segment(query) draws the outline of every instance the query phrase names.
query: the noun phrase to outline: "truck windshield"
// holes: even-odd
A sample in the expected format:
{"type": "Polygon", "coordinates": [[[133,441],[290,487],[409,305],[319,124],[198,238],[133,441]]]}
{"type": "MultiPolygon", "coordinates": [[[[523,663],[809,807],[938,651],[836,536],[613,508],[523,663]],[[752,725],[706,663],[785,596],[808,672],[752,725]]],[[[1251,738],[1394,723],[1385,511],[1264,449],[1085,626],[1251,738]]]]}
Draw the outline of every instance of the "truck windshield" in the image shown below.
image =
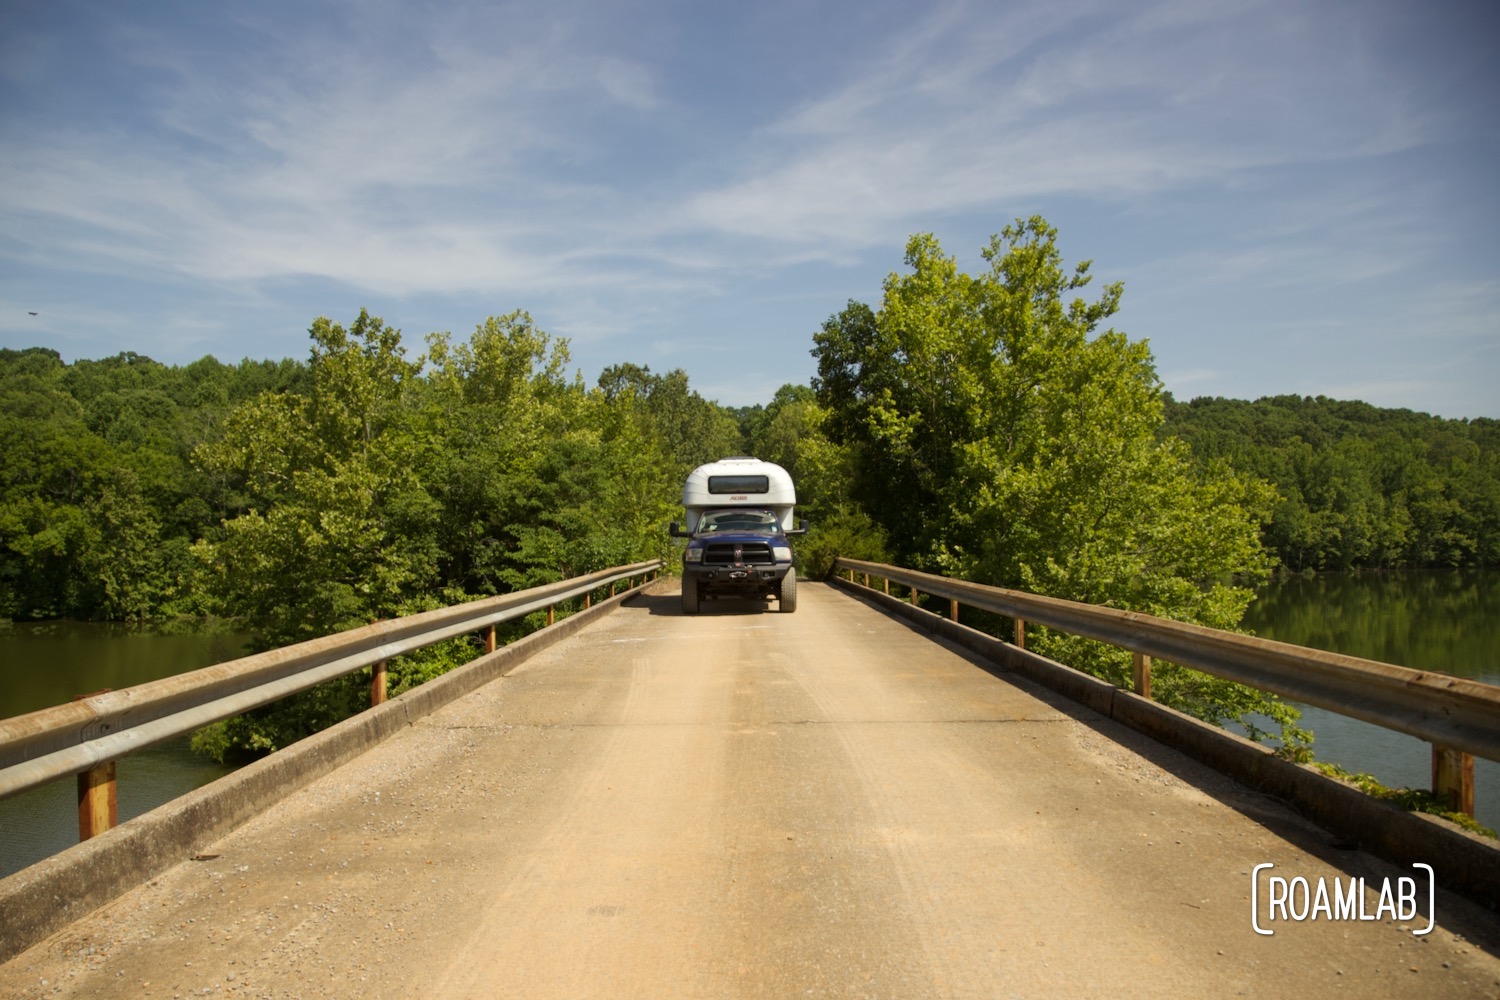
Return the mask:
{"type": "Polygon", "coordinates": [[[777,532],[779,521],[772,511],[756,509],[733,509],[706,512],[699,521],[698,533],[702,534],[731,531],[745,531],[771,533],[777,532]]]}

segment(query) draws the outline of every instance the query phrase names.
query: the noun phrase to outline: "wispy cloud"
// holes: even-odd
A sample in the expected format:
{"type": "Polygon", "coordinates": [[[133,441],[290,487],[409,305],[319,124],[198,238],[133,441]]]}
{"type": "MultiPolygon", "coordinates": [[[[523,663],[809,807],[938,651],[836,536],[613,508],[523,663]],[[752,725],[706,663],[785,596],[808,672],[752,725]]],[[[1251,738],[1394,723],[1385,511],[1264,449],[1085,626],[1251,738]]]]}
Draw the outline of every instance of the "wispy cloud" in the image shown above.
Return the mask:
{"type": "Polygon", "coordinates": [[[1383,80],[1356,42],[1325,48],[1340,38],[1297,6],[1240,3],[1214,5],[1161,3],[1119,14],[1117,5],[1066,5],[991,14],[986,7],[950,7],[911,37],[892,41],[835,89],[791,110],[756,134],[757,154],[737,179],[688,198],[684,213],[696,225],[759,238],[821,247],[830,255],[885,242],[931,218],[1003,204],[1021,205],[1049,197],[1075,195],[1129,199],[1206,181],[1232,186],[1238,173],[1332,158],[1359,157],[1404,150],[1425,139],[1399,83],[1383,80]]]}
{"type": "MultiPolygon", "coordinates": [[[[664,358],[681,351],[703,360],[705,384],[735,385],[732,357],[750,311],[783,362],[768,384],[805,376],[808,332],[847,299],[876,288],[912,231],[992,232],[1013,216],[1055,211],[1094,224],[1130,281],[1132,334],[1150,336],[1183,372],[1232,371],[1244,328],[1301,329],[1339,315],[1359,324],[1418,310],[1444,278],[1468,288],[1497,250],[1500,204],[1486,177],[1498,142],[1484,101],[1498,78],[1476,14],[1359,0],[1166,0],[1130,5],[1094,0],[996,5],[962,0],[922,7],[880,1],[827,8],[787,2],[726,9],[566,0],[547,5],[452,2],[415,8],[391,0],[189,7],[166,18],[151,10],[83,7],[57,0],[0,30],[0,235],[0,297],[20,301],[53,284],[60,298],[89,283],[140,296],[139,319],[114,323],[121,337],[164,327],[194,339],[190,311],[253,307],[254,323],[283,322],[319,302],[382,300],[462,330],[490,311],[531,307],[544,324],[621,357],[620,337],[664,358]],[[1205,318],[1226,300],[1237,306],[1211,360],[1175,347],[1217,325],[1205,318]],[[767,294],[815,275],[824,283],[797,298],[767,294]]],[[[1434,311],[1444,335],[1471,340],[1495,329],[1493,298],[1479,293],[1434,311]]],[[[28,329],[0,317],[0,337],[23,343],[28,329]]]]}
{"type": "Polygon", "coordinates": [[[14,211],[98,231],[92,240],[61,238],[64,249],[135,266],[151,261],[209,280],[242,281],[297,273],[408,293],[474,290],[503,276],[529,286],[583,278],[569,263],[583,246],[605,254],[631,243],[663,258],[705,259],[704,251],[660,252],[688,238],[749,237],[776,243],[776,259],[850,261],[850,253],[894,243],[924,221],[989,206],[1070,194],[1123,197],[1316,155],[1349,155],[1380,134],[1383,149],[1400,147],[1398,102],[1360,71],[1358,52],[1334,53],[1317,80],[1261,69],[1264,48],[1301,42],[1305,16],[1293,5],[1277,11],[1285,26],[1237,45],[1237,22],[1264,15],[1263,6],[1161,3],[1121,16],[1109,4],[1045,5],[1008,11],[956,3],[913,22],[913,30],[879,42],[862,70],[787,109],[743,140],[744,166],[726,183],[633,199],[606,167],[610,154],[577,126],[609,111],[650,118],[672,111],[650,68],[622,55],[590,50],[566,25],[459,9],[451,20],[398,17],[393,24],[345,15],[315,34],[266,19],[242,27],[263,43],[202,58],[160,28],[120,27],[117,39],[133,62],[164,76],[145,111],[145,141],[104,133],[52,137],[7,169],[14,211]],[[1343,80],[1333,109],[1301,98],[1329,80],[1343,80]],[[1354,120],[1345,141],[1329,123],[1354,120]],[[1161,106],[1176,112],[1164,130],[1161,106]]]}
{"type": "Polygon", "coordinates": [[[469,26],[478,37],[420,32],[390,57],[355,46],[326,48],[329,37],[274,37],[251,58],[228,52],[211,61],[186,56],[173,38],[135,28],[120,31],[128,55],[166,78],[135,133],[51,134],[5,164],[9,214],[53,229],[46,250],[58,257],[82,256],[102,268],[160,268],[212,281],[241,282],[298,274],[406,294],[476,290],[504,281],[534,287],[581,280],[578,269],[567,266],[581,247],[608,243],[610,220],[589,211],[618,198],[606,182],[548,168],[552,160],[591,155],[575,126],[577,116],[612,107],[639,112],[657,105],[648,71],[618,57],[597,63],[569,47],[566,37],[505,36],[499,23],[469,26]]]}

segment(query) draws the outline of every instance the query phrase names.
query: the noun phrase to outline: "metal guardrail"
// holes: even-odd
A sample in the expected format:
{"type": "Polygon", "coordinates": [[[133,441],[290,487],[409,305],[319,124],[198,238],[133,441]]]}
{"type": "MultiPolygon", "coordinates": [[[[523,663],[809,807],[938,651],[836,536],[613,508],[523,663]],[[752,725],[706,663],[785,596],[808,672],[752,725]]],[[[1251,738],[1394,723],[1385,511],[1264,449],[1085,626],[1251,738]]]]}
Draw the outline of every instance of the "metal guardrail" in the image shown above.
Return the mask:
{"type": "MultiPolygon", "coordinates": [[[[372,702],[384,701],[384,664],[391,658],[459,635],[484,631],[487,652],[495,649],[494,626],[545,609],[552,625],[555,606],[582,597],[586,607],[594,591],[625,581],[630,590],[637,578],[654,579],[662,560],[650,560],[552,584],[361,627],[128,688],[96,694],[65,704],[0,721],[0,799],[71,774],[79,775],[81,835],[85,838],[114,824],[112,818],[98,816],[93,824],[85,818],[85,786],[108,789],[93,794],[113,796],[113,764],[118,758],[367,667],[373,667],[372,702]]],[[[113,811],[101,801],[95,801],[89,809],[113,811]]]]}
{"type": "Polygon", "coordinates": [[[914,604],[919,593],[947,598],[954,621],[960,603],[1017,620],[1017,645],[1024,648],[1025,622],[1029,621],[1132,651],[1136,655],[1135,693],[1150,697],[1150,658],[1162,659],[1417,737],[1433,745],[1433,793],[1450,796],[1459,809],[1473,816],[1473,755],[1500,762],[1500,686],[1168,620],[1144,614],[1050,598],[842,557],[836,560],[834,570],[863,575],[866,587],[872,577],[909,588],[914,604]]]}

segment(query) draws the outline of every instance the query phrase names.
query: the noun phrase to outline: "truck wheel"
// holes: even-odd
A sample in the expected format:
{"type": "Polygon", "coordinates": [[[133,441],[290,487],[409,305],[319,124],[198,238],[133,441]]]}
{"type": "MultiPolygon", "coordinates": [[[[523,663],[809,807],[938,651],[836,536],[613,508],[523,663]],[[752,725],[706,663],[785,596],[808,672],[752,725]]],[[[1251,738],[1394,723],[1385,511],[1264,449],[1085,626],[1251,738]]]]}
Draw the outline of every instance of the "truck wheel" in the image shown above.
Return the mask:
{"type": "Polygon", "coordinates": [[[779,594],[779,611],[783,613],[791,613],[796,611],[797,603],[797,581],[795,569],[790,567],[780,583],[779,594]]]}
{"type": "Polygon", "coordinates": [[[697,579],[690,575],[684,575],[682,582],[682,607],[684,614],[697,614],[699,609],[699,597],[697,579]]]}

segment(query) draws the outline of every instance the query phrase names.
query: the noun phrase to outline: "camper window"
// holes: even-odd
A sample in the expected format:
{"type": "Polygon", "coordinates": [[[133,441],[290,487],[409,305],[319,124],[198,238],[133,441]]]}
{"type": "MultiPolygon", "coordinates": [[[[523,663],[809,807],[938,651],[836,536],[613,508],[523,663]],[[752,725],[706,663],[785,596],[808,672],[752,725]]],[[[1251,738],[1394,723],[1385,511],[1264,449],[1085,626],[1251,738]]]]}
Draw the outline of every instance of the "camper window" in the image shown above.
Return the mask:
{"type": "Polygon", "coordinates": [[[708,490],[710,494],[720,495],[731,494],[764,494],[769,492],[769,478],[765,475],[725,475],[723,476],[709,476],[708,481],[708,490]]]}

